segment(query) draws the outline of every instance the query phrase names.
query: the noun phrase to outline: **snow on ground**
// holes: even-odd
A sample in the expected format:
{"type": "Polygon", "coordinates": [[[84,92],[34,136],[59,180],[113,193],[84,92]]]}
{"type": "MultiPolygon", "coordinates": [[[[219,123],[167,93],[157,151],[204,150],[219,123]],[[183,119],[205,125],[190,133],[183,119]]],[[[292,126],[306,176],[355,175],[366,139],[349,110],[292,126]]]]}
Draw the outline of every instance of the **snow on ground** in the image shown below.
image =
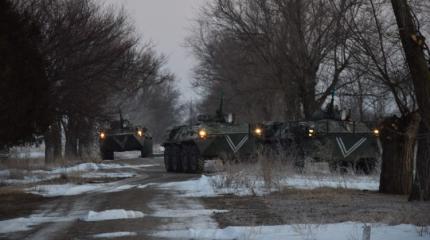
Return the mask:
{"type": "Polygon", "coordinates": [[[91,211],[88,212],[87,216],[83,217],[82,220],[87,221],[102,221],[106,220],[127,219],[131,219],[140,218],[144,217],[144,213],[143,213],[139,211],[135,211],[120,209],[111,209],[113,210],[108,210],[99,212],[91,211]]]}
{"type": "Polygon", "coordinates": [[[227,210],[207,209],[164,209],[160,210],[160,209],[157,211],[150,215],[154,217],[173,218],[179,218],[177,217],[185,218],[203,216],[210,216],[214,214],[215,213],[225,213],[229,211],[227,210]]]}
{"type": "MultiPolygon", "coordinates": [[[[250,183],[249,182],[232,186],[226,186],[226,180],[223,175],[206,176],[202,175],[199,179],[161,184],[158,188],[176,190],[182,192],[184,196],[191,197],[212,197],[227,194],[232,194],[240,196],[251,195],[256,195],[260,196],[272,192],[276,191],[280,188],[275,188],[267,189],[263,180],[256,180],[250,183]]],[[[373,177],[362,176],[358,177],[325,177],[307,176],[295,175],[297,176],[286,177],[279,181],[279,185],[282,187],[289,187],[303,189],[311,189],[323,187],[342,188],[369,190],[378,190],[379,186],[379,180],[373,177]]]]}
{"type": "Polygon", "coordinates": [[[49,170],[35,170],[31,171],[25,170],[13,169],[15,175],[19,175],[23,177],[20,179],[15,179],[11,178],[12,174],[9,172],[12,170],[0,170],[0,183],[11,185],[33,184],[38,182],[60,178],[63,175],[75,174],[74,176],[82,178],[129,178],[139,175],[134,171],[144,168],[159,166],[158,164],[141,164],[137,165],[127,164],[122,164],[90,163],[82,163],[73,166],[65,167],[61,167],[49,170]],[[116,171],[121,170],[121,173],[116,171]]]}
{"type": "Polygon", "coordinates": [[[379,190],[379,178],[371,176],[324,176],[326,177],[316,176],[296,175],[282,180],[282,185],[300,189],[312,189],[324,187],[339,188],[355,189],[364,190],[379,190]]]}
{"type": "Polygon", "coordinates": [[[157,164],[141,164],[137,165],[125,164],[120,164],[108,163],[110,164],[102,163],[84,163],[73,166],[67,167],[63,167],[51,170],[50,173],[63,173],[80,172],[97,171],[102,170],[123,169],[137,169],[151,167],[156,166],[160,166],[157,164]]]}
{"type": "Polygon", "coordinates": [[[137,236],[137,233],[135,232],[113,232],[109,233],[105,233],[97,234],[93,235],[93,238],[115,238],[126,237],[137,236]]]}
{"type": "Polygon", "coordinates": [[[78,195],[93,192],[97,192],[110,193],[123,191],[131,189],[141,185],[131,185],[129,184],[117,185],[117,183],[112,183],[90,184],[80,184],[80,185],[69,183],[67,184],[45,185],[38,185],[34,187],[28,188],[25,190],[30,193],[40,195],[46,197],[70,196],[78,195]]]}
{"type": "Polygon", "coordinates": [[[82,194],[90,192],[100,191],[102,189],[106,188],[105,184],[85,184],[79,185],[73,184],[68,184],[45,185],[37,185],[37,186],[26,189],[27,192],[34,194],[41,195],[45,197],[68,196],[70,196],[82,194]]]}
{"type": "Polygon", "coordinates": [[[179,196],[173,202],[170,197],[161,196],[153,199],[149,206],[153,211],[150,217],[164,218],[164,223],[161,227],[161,230],[168,230],[189,229],[193,228],[206,229],[218,228],[217,222],[211,217],[215,213],[227,212],[223,210],[205,209],[201,202],[197,199],[191,198],[183,198],[179,196]]]}
{"type": "MultiPolygon", "coordinates": [[[[198,229],[194,228],[183,230],[170,230],[157,232],[152,235],[156,237],[174,239],[264,239],[280,239],[299,240],[308,239],[329,240],[362,239],[364,224],[355,222],[345,222],[334,224],[323,224],[319,225],[313,224],[282,225],[274,226],[238,227],[229,227],[222,229],[198,229]]],[[[430,239],[430,234],[428,231],[420,234],[420,229],[413,225],[404,225],[390,226],[382,224],[371,225],[371,240],[383,240],[387,239],[394,240],[419,240],[430,239]]]]}
{"type": "Polygon", "coordinates": [[[0,221],[0,234],[31,230],[32,227],[38,225],[45,223],[52,222],[57,222],[72,221],[78,218],[78,216],[69,216],[65,217],[51,216],[45,216],[42,214],[33,214],[28,217],[24,218],[19,218],[11,219],[0,221]]]}
{"type": "Polygon", "coordinates": [[[136,173],[128,172],[88,172],[90,173],[85,173],[79,176],[82,178],[129,178],[137,176],[137,174],[136,173]]]}

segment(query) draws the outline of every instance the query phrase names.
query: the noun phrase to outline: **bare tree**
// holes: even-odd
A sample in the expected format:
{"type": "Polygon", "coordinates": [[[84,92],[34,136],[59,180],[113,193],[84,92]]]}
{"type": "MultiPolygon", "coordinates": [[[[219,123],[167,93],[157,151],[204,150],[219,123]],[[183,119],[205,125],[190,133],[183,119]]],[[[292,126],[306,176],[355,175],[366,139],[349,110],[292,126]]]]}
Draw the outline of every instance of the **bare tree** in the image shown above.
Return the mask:
{"type": "Polygon", "coordinates": [[[391,2],[395,14],[401,40],[415,89],[415,92],[420,113],[423,119],[421,131],[423,134],[418,146],[417,167],[417,172],[414,181],[414,188],[410,198],[417,200],[430,200],[430,116],[430,53],[429,48],[425,41],[425,39],[420,30],[419,22],[413,13],[407,1],[403,0],[392,0],[391,2]],[[427,51],[427,57],[424,51],[427,51]]]}
{"type": "MultiPolygon", "coordinates": [[[[135,36],[133,27],[130,23],[124,11],[101,7],[92,0],[33,0],[21,2],[22,7],[32,13],[39,23],[44,37],[41,49],[48,63],[47,74],[51,84],[51,91],[55,99],[49,107],[55,114],[57,123],[53,123],[52,126],[60,125],[64,131],[66,136],[65,151],[67,158],[75,158],[87,152],[86,146],[90,146],[95,138],[97,122],[109,119],[118,106],[117,102],[130,94],[160,81],[164,81],[164,77],[158,77],[160,67],[164,62],[152,52],[150,46],[138,47],[139,39],[135,36]]],[[[51,131],[46,134],[47,159],[56,159],[60,156],[49,156],[49,153],[58,153],[62,151],[49,149],[61,146],[48,144],[59,141],[49,141],[49,136],[58,140],[61,128],[51,126],[51,131]]]]}
{"type": "Polygon", "coordinates": [[[325,100],[343,79],[343,73],[348,65],[351,58],[351,54],[347,45],[347,30],[339,19],[354,9],[353,1],[300,1],[292,0],[288,1],[266,0],[251,1],[243,0],[218,0],[213,2],[211,6],[204,11],[195,35],[190,44],[201,63],[197,70],[197,85],[213,92],[218,92],[221,88],[226,92],[227,99],[239,98],[238,103],[244,104],[265,99],[265,104],[253,104],[254,108],[263,113],[263,119],[278,118],[270,112],[282,113],[282,119],[296,119],[304,117],[310,117],[314,111],[319,109],[325,100]],[[341,12],[334,11],[334,4],[341,12]],[[280,109],[272,109],[273,106],[281,106],[280,109]]]}

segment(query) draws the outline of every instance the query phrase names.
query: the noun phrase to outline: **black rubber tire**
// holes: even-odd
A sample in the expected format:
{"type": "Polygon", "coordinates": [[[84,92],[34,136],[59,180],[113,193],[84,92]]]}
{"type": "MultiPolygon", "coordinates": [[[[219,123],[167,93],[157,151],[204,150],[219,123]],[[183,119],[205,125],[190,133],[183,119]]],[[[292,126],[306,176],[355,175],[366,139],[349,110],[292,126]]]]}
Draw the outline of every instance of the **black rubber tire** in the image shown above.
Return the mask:
{"type": "Polygon", "coordinates": [[[171,148],[172,148],[171,155],[171,163],[172,171],[175,172],[182,172],[182,166],[181,151],[182,147],[178,145],[172,145],[171,148]]]}
{"type": "Polygon", "coordinates": [[[172,172],[173,170],[172,171],[171,158],[171,154],[172,150],[170,146],[166,146],[165,148],[164,155],[164,160],[165,168],[167,172],[172,172]]]}
{"type": "Polygon", "coordinates": [[[101,151],[102,159],[105,160],[114,160],[114,152],[112,151],[103,150],[101,151]]]}
{"type": "Polygon", "coordinates": [[[145,158],[150,156],[151,155],[147,153],[143,150],[141,150],[141,155],[140,156],[141,158],[145,158]]]}
{"type": "Polygon", "coordinates": [[[189,151],[189,164],[190,168],[189,172],[194,173],[202,173],[204,169],[204,161],[200,154],[200,152],[197,146],[195,145],[190,145],[189,148],[188,153],[189,151]]]}

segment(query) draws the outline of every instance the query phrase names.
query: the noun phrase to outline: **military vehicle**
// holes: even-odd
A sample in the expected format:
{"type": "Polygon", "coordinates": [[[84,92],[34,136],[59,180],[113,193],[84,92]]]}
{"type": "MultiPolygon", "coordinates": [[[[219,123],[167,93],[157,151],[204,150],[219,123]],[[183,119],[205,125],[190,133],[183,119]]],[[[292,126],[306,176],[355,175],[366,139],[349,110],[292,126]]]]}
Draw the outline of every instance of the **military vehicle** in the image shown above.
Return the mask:
{"type": "Polygon", "coordinates": [[[334,94],[331,101],[325,111],[320,111],[314,114],[313,118],[307,121],[270,122],[261,124],[263,132],[259,142],[263,143],[264,149],[293,153],[295,157],[295,164],[299,169],[303,169],[306,159],[317,162],[323,161],[328,162],[331,169],[344,172],[350,169],[367,174],[373,171],[380,156],[380,151],[378,142],[379,130],[376,128],[372,128],[372,124],[358,121],[351,121],[346,111],[341,112],[334,107],[334,94]]]}
{"type": "Polygon", "coordinates": [[[147,157],[152,155],[153,149],[152,137],[146,128],[132,126],[129,121],[122,118],[122,114],[120,112],[120,121],[111,121],[106,129],[102,129],[99,133],[100,150],[103,160],[114,160],[114,152],[132,151],[134,150],[141,151],[141,157],[147,157]]]}
{"type": "Polygon", "coordinates": [[[223,102],[222,98],[215,116],[202,115],[198,116],[198,123],[188,125],[178,126],[168,130],[165,142],[163,144],[165,149],[164,154],[164,159],[166,171],[171,172],[200,173],[204,170],[204,161],[207,159],[212,159],[216,158],[226,160],[233,158],[237,158],[251,154],[254,150],[255,139],[254,134],[260,134],[262,129],[253,129],[250,124],[240,123],[235,123],[233,114],[229,114],[225,115],[222,110],[223,102]]]}

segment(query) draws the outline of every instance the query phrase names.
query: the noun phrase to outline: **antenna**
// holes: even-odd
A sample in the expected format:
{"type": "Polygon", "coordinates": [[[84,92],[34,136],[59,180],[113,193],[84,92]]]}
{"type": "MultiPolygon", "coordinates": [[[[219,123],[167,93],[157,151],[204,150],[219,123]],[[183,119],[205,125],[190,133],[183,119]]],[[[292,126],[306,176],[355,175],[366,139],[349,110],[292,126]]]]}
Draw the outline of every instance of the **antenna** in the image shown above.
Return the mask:
{"type": "Polygon", "coordinates": [[[123,124],[124,122],[121,109],[119,109],[120,122],[120,126],[122,129],[124,125],[123,124]]]}
{"type": "Polygon", "coordinates": [[[219,106],[218,110],[216,112],[216,116],[218,121],[224,121],[223,106],[223,92],[221,91],[220,105],[219,106]]]}

